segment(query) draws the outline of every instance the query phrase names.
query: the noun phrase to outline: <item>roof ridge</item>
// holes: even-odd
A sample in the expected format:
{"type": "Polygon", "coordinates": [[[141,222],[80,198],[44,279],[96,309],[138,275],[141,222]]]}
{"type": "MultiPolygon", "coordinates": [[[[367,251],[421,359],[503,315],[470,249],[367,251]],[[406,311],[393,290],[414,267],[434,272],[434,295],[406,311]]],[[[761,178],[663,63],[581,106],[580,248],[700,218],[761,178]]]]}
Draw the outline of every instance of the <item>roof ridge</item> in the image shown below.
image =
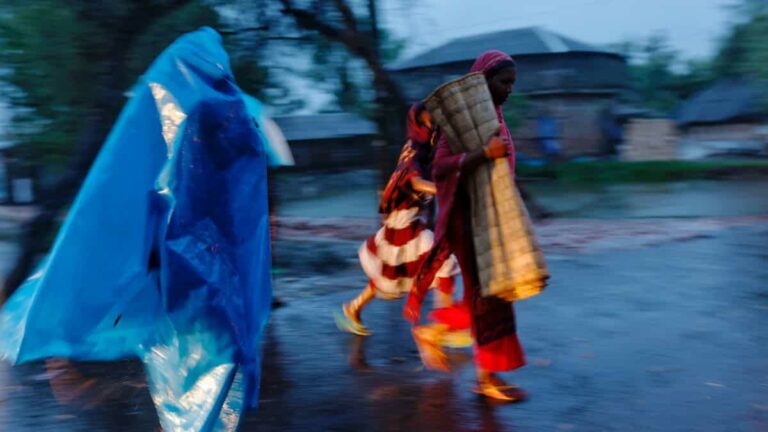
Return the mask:
{"type": "Polygon", "coordinates": [[[560,35],[540,27],[533,27],[532,30],[539,38],[542,42],[551,52],[555,53],[564,52],[570,51],[567,45],[560,35]]]}
{"type": "MultiPolygon", "coordinates": [[[[418,52],[389,66],[394,70],[401,70],[430,65],[434,65],[458,61],[470,60],[470,57],[459,59],[464,51],[472,51],[471,46],[487,45],[486,40],[496,40],[498,45],[515,46],[519,52],[507,52],[511,55],[546,54],[553,54],[575,52],[585,52],[604,53],[618,55],[615,51],[550,30],[543,26],[528,26],[500,30],[486,31],[471,35],[456,36],[436,46],[418,52]],[[515,39],[510,42],[506,39],[515,39]]],[[[509,50],[500,46],[494,49],[509,50]]]]}

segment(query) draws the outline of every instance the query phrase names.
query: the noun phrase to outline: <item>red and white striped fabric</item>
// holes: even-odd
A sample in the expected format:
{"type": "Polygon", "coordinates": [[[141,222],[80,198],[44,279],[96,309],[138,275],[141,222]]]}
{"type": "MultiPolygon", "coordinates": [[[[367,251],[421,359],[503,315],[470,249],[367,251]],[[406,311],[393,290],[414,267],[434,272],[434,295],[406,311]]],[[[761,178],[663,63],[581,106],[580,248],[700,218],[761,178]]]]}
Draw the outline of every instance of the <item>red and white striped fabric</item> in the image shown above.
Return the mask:
{"type": "MultiPolygon", "coordinates": [[[[426,226],[426,219],[418,206],[395,210],[388,214],[381,229],[359,248],[359,257],[362,268],[376,289],[377,297],[385,299],[397,299],[409,292],[419,269],[430,250],[433,242],[433,234],[426,226]]],[[[439,278],[450,278],[460,272],[455,258],[451,256],[440,269],[432,285],[434,288],[439,278]]]]}

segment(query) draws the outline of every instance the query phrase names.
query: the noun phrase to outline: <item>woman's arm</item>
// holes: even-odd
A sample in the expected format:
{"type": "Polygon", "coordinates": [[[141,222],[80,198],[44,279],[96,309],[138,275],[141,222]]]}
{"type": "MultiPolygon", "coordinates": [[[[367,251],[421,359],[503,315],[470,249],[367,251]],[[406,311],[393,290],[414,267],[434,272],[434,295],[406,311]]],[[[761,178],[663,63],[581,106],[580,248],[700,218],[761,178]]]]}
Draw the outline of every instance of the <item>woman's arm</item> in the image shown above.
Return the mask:
{"type": "Polygon", "coordinates": [[[492,136],[486,146],[469,152],[454,154],[451,150],[445,137],[442,137],[436,151],[433,163],[433,176],[437,181],[451,175],[465,174],[472,171],[484,162],[502,157],[506,157],[509,153],[509,149],[504,140],[497,136],[492,136]]]}
{"type": "Polygon", "coordinates": [[[410,178],[411,187],[412,187],[414,191],[431,195],[436,195],[436,188],[435,183],[429,181],[417,176],[410,178]]]}

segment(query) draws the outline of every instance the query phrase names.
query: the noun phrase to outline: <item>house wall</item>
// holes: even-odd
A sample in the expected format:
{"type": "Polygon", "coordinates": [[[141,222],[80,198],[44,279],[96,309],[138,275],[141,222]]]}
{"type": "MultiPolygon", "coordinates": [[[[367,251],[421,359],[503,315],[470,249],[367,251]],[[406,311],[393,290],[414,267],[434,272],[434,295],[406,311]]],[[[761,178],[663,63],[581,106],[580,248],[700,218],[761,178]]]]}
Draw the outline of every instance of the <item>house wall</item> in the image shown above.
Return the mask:
{"type": "Polygon", "coordinates": [[[768,154],[768,122],[737,122],[724,124],[704,125],[699,125],[686,128],[681,131],[680,157],[684,159],[697,159],[711,156],[733,154],[737,155],[762,154],[768,154]]]}
{"type": "Polygon", "coordinates": [[[676,160],[679,156],[679,136],[674,121],[667,119],[631,119],[626,127],[625,140],[620,152],[621,159],[626,161],[676,160]]]}
{"type": "Polygon", "coordinates": [[[311,140],[289,141],[296,165],[286,170],[295,171],[335,169],[378,168],[378,163],[383,157],[387,160],[398,157],[383,152],[393,153],[395,149],[386,148],[386,151],[374,145],[374,137],[370,136],[351,137],[319,140],[311,140]]]}
{"type": "Polygon", "coordinates": [[[530,158],[540,158],[544,156],[538,139],[537,118],[542,112],[555,117],[559,126],[559,140],[562,157],[569,158],[581,156],[599,156],[608,152],[607,142],[602,131],[600,119],[602,112],[613,104],[613,97],[609,95],[600,95],[565,94],[546,96],[533,96],[529,98],[530,106],[521,125],[511,132],[518,151],[523,155],[530,158]]]}

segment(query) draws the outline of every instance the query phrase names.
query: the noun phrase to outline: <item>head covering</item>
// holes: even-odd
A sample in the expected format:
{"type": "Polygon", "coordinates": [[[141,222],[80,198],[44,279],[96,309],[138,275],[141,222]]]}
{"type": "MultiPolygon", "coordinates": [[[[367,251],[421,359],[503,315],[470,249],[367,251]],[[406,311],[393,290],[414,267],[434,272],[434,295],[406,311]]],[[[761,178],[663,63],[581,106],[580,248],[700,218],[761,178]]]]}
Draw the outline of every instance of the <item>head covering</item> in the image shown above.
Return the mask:
{"type": "Polygon", "coordinates": [[[423,103],[419,102],[411,106],[408,114],[407,127],[407,134],[412,151],[415,165],[417,169],[421,172],[421,177],[430,178],[431,166],[432,152],[437,140],[437,129],[434,123],[431,115],[426,109],[423,103]]]}
{"type": "Polygon", "coordinates": [[[403,147],[399,156],[398,163],[382,194],[379,206],[379,212],[384,215],[396,210],[401,202],[414,199],[414,192],[407,185],[412,177],[417,176],[430,179],[431,169],[430,162],[435,133],[435,127],[431,121],[425,123],[423,115],[429,115],[422,103],[416,103],[410,107],[407,120],[407,135],[409,139],[403,147]]]}
{"type": "MultiPolygon", "coordinates": [[[[497,50],[490,50],[481,54],[475,61],[471,68],[470,72],[481,72],[487,75],[492,70],[503,63],[511,63],[511,66],[515,64],[514,59],[504,52],[497,50]]],[[[501,125],[500,135],[511,145],[512,139],[504,118],[501,106],[496,106],[497,116],[501,125]]]]}
{"type": "Polygon", "coordinates": [[[513,58],[504,52],[496,50],[489,50],[480,55],[476,60],[471,68],[470,72],[480,72],[487,73],[495,67],[504,62],[510,62],[514,65],[515,63],[513,58]]]}
{"type": "Polygon", "coordinates": [[[431,143],[432,136],[434,132],[434,128],[431,122],[427,123],[423,120],[422,116],[426,115],[429,116],[423,103],[416,103],[409,108],[407,123],[407,135],[410,140],[417,144],[431,143]]]}

